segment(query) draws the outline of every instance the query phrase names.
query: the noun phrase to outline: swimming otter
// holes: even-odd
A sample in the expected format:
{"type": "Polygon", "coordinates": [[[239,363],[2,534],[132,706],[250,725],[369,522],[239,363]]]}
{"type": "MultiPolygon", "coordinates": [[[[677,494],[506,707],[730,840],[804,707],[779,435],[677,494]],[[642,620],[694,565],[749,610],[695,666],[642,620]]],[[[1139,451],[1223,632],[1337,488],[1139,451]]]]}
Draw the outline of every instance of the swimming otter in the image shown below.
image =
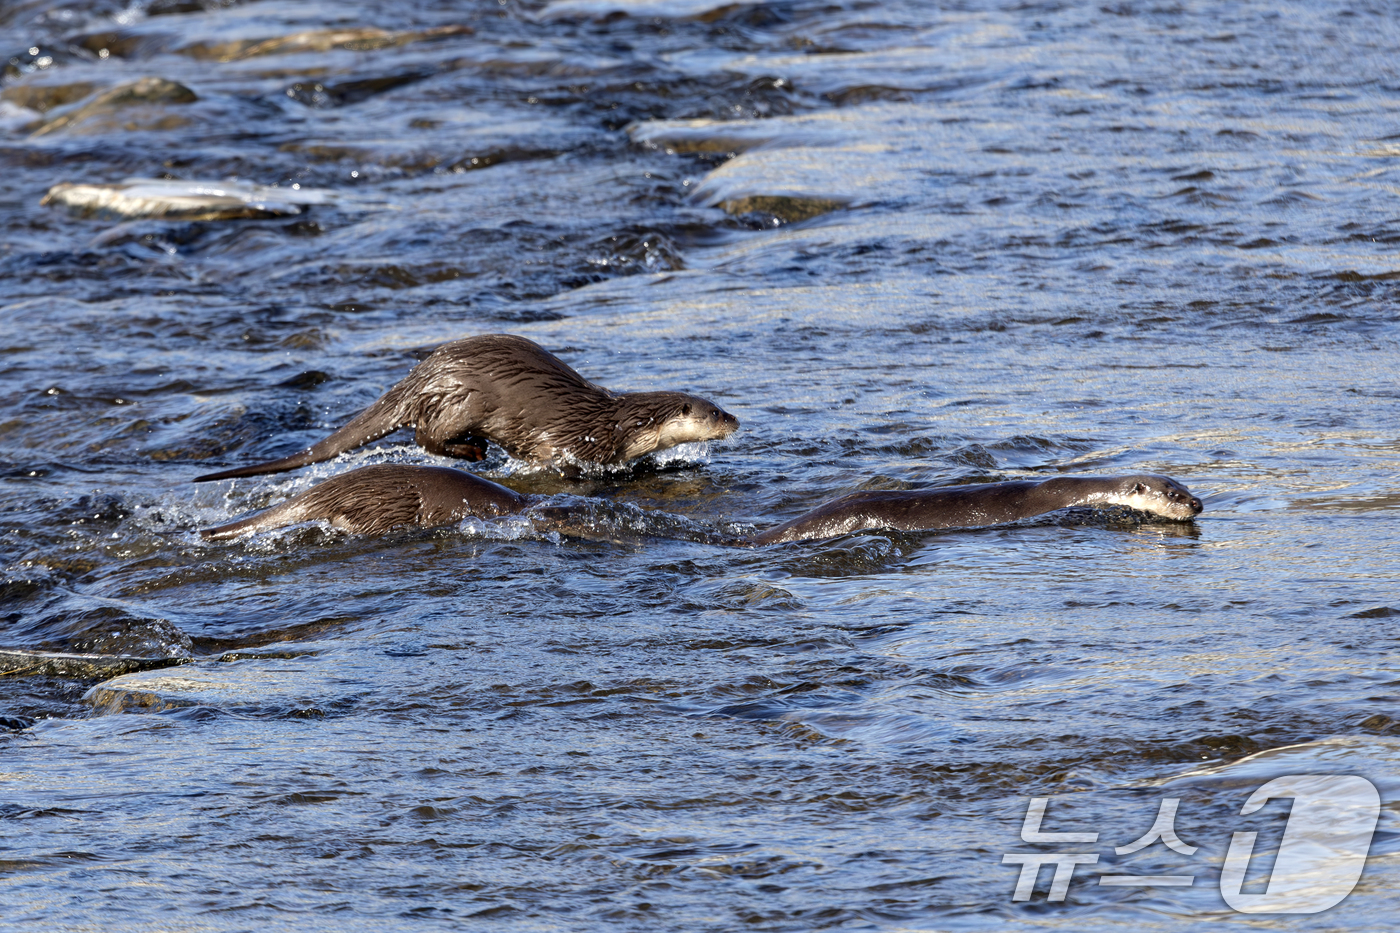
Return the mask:
{"type": "MultiPolygon", "coordinates": [[[[282,503],[229,524],[199,531],[205,540],[224,540],[310,521],[325,520],[340,530],[359,535],[383,535],[392,531],[451,524],[469,517],[494,518],[523,512],[537,532],[609,539],[613,522],[631,523],[645,511],[636,507],[593,498],[548,505],[548,497],[524,495],[470,473],[448,468],[398,464],[381,464],[357,469],[331,478],[282,503]]],[[[698,541],[742,546],[744,540],[720,535],[700,534],[698,541]]],[[[662,513],[663,520],[685,521],[662,513]]]]}
{"type": "Polygon", "coordinates": [[[555,460],[615,464],[683,443],[725,438],[738,428],[738,419],[703,398],[676,392],[616,393],[587,381],[563,362],[527,338],[508,335],[483,335],[443,344],[373,404],[340,429],[300,453],[275,461],[198,476],[195,483],[287,471],[331,458],[409,425],[416,428],[415,442],[432,454],[472,460],[484,459],[487,441],[494,441],[516,459],[531,461],[555,460]]]}
{"type": "Polygon", "coordinates": [[[493,518],[520,511],[533,500],[497,484],[462,471],[440,467],[381,464],[357,469],[334,477],[286,501],[245,519],[199,532],[205,540],[224,540],[256,532],[319,519],[328,520],[334,527],[356,534],[382,535],[397,528],[422,527],[453,523],[467,517],[493,518]]]}
{"type": "Polygon", "coordinates": [[[875,491],[851,493],[750,538],[749,543],[759,545],[832,537],[867,529],[886,528],[911,531],[1001,524],[1075,506],[1101,507],[1120,505],[1175,520],[1188,520],[1203,510],[1202,503],[1180,483],[1164,475],[1136,474],[1123,476],[1069,477],[949,487],[910,491],[875,491]]]}

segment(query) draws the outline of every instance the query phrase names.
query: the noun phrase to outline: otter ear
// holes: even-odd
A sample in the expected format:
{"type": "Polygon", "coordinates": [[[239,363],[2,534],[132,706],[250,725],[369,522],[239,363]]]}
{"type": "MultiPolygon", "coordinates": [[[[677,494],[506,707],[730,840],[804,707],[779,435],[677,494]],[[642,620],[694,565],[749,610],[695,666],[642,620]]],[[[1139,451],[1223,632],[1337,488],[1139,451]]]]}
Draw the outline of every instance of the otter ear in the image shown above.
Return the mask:
{"type": "Polygon", "coordinates": [[[688,416],[691,414],[692,410],[690,403],[683,404],[683,407],[681,413],[684,416],[688,416]]]}
{"type": "Polygon", "coordinates": [[[1142,494],[1148,492],[1148,488],[1147,485],[1139,481],[1134,484],[1133,491],[1136,494],[1142,494]]]}

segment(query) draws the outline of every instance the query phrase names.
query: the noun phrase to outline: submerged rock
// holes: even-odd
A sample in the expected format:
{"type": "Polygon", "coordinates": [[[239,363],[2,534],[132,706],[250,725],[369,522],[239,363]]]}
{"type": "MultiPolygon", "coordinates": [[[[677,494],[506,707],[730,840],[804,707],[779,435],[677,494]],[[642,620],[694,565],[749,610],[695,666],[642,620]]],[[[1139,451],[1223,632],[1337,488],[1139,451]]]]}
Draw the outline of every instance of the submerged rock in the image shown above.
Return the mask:
{"type": "Polygon", "coordinates": [[[104,31],[71,37],[67,40],[70,45],[87,50],[104,59],[113,56],[120,58],[133,58],[146,57],[158,53],[169,40],[167,35],[125,31],[104,31]]]}
{"type": "Polygon", "coordinates": [[[82,698],[99,713],[145,710],[151,712],[196,706],[238,710],[256,715],[317,718],[346,704],[363,687],[345,660],[316,658],[314,650],[288,650],[279,658],[229,654],[219,659],[197,662],[175,671],[148,671],[126,674],[93,686],[82,698]]]}
{"type": "Polygon", "coordinates": [[[787,223],[799,222],[846,207],[845,201],[826,198],[790,196],[750,196],[721,201],[718,206],[731,215],[739,215],[755,213],[769,215],[787,223]]]}
{"type": "Polygon", "coordinates": [[[5,88],[0,94],[0,99],[28,109],[42,113],[77,102],[89,96],[97,89],[98,85],[92,82],[76,82],[67,84],[19,85],[5,88]]]}
{"type": "Polygon", "coordinates": [[[727,122],[708,120],[646,121],[631,125],[627,131],[636,145],[673,152],[720,152],[733,156],[706,174],[692,190],[694,199],[732,214],[764,214],[788,222],[808,219],[835,210],[922,196],[930,173],[927,152],[931,142],[951,136],[943,109],[933,104],[873,104],[831,112],[727,122]]]}
{"type": "Polygon", "coordinates": [[[515,146],[483,149],[473,154],[464,156],[447,166],[447,171],[462,173],[486,168],[506,162],[545,160],[557,157],[560,153],[556,149],[515,146]]]}
{"type": "Polygon", "coordinates": [[[463,25],[451,25],[422,30],[393,32],[371,27],[352,29],[308,31],[280,37],[260,39],[244,39],[221,42],[199,42],[177,49],[179,53],[195,58],[228,61],[271,55],[305,52],[323,52],[338,48],[353,51],[364,51],[456,36],[473,34],[473,29],[463,25]]]}
{"type": "Polygon", "coordinates": [[[708,22],[746,6],[758,5],[764,0],[554,0],[541,13],[541,19],[568,18],[591,18],[600,19],[619,14],[635,18],[693,19],[708,22]]]}
{"type": "MultiPolygon", "coordinates": [[[[798,222],[848,207],[854,198],[839,190],[850,186],[847,178],[833,177],[846,154],[842,149],[845,127],[839,122],[806,116],[749,121],[721,121],[706,119],[640,122],[627,127],[631,141],[642,147],[663,149],[669,153],[727,153],[731,159],[707,175],[695,192],[697,199],[733,215],[760,214],[787,223],[798,222]]],[[[864,150],[865,142],[857,140],[854,147],[864,150]]]]}
{"type": "Polygon", "coordinates": [[[193,91],[181,84],[161,78],[148,77],[107,90],[74,110],[41,124],[32,132],[32,136],[41,136],[76,126],[89,118],[127,107],[144,104],[187,104],[199,99],[193,91]]]}
{"type": "Polygon", "coordinates": [[[129,179],[121,184],[59,184],[52,187],[41,201],[41,205],[63,207],[78,216],[114,219],[156,218],[190,220],[262,219],[300,214],[303,206],[329,202],[334,196],[332,192],[319,189],[285,189],[234,182],[173,181],[154,179],[129,179]]]}
{"type": "Polygon", "coordinates": [[[727,121],[704,118],[700,119],[646,121],[630,124],[626,129],[631,141],[639,146],[665,149],[673,153],[726,153],[736,155],[750,149],[785,139],[788,145],[799,144],[802,131],[794,131],[790,121],[727,121]]]}
{"type": "Polygon", "coordinates": [[[286,89],[285,95],[310,107],[322,108],[343,106],[360,102],[376,95],[427,79],[438,73],[437,68],[413,68],[398,73],[351,79],[329,83],[318,81],[295,82],[286,89]]]}

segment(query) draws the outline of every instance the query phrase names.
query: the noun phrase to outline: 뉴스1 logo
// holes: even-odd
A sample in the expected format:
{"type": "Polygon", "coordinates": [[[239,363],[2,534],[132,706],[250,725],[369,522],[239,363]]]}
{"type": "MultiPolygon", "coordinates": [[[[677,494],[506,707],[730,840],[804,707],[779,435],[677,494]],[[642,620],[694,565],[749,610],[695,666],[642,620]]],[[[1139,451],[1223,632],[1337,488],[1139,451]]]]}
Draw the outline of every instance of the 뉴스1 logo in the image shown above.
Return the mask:
{"type": "MultiPolygon", "coordinates": [[[[1364,778],[1346,775],[1289,775],[1273,779],[1256,790],[1243,805],[1241,817],[1257,812],[1269,799],[1293,798],[1293,803],[1264,893],[1242,893],[1257,836],[1256,832],[1233,832],[1220,876],[1220,890],[1226,904],[1235,911],[1249,913],[1312,914],[1333,907],[1349,895],[1360,879],[1380,811],[1380,797],[1374,785],[1364,778]]],[[[1012,901],[1030,900],[1042,866],[1055,865],[1046,901],[1064,902],[1077,865],[1097,864],[1100,855],[1090,852],[1030,853],[1004,853],[1002,863],[1021,866],[1012,901]]],[[[1182,856],[1192,856],[1199,848],[1182,841],[1174,830],[1179,798],[1162,799],[1154,825],[1139,840],[1115,848],[1116,855],[1128,855],[1159,842],[1182,856]]],[[[1049,798],[1031,798],[1020,836],[1027,843],[1054,844],[1097,843],[1098,832],[1041,832],[1049,798]]],[[[1192,886],[1196,875],[1186,873],[1157,875],[1100,874],[1097,883],[1103,886],[1192,886]]]]}

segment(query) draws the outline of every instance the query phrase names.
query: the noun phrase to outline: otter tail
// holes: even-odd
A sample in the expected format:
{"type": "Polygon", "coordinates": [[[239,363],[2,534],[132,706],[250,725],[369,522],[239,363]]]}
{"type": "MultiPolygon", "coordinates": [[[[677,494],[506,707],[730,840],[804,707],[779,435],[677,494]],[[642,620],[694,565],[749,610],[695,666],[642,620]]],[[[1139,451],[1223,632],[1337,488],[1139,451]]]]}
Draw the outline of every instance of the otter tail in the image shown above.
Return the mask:
{"type": "Polygon", "coordinates": [[[222,541],[261,531],[279,528],[320,516],[315,509],[317,502],[314,495],[317,487],[257,513],[225,525],[198,531],[203,540],[222,541]]]}
{"type": "Polygon", "coordinates": [[[202,529],[198,532],[203,540],[218,541],[227,540],[258,531],[266,527],[273,527],[278,523],[269,521],[269,510],[229,524],[208,529],[202,529]]]}
{"type": "Polygon", "coordinates": [[[315,517],[316,498],[314,494],[318,486],[308,491],[257,513],[224,525],[208,529],[201,529],[199,533],[204,540],[219,541],[240,537],[247,534],[286,526],[315,517]]]}
{"type": "Polygon", "coordinates": [[[217,472],[196,477],[193,482],[205,482],[290,471],[307,465],[332,459],[342,453],[383,437],[403,425],[397,411],[397,393],[391,390],[337,431],[303,451],[274,461],[217,472]]]}

